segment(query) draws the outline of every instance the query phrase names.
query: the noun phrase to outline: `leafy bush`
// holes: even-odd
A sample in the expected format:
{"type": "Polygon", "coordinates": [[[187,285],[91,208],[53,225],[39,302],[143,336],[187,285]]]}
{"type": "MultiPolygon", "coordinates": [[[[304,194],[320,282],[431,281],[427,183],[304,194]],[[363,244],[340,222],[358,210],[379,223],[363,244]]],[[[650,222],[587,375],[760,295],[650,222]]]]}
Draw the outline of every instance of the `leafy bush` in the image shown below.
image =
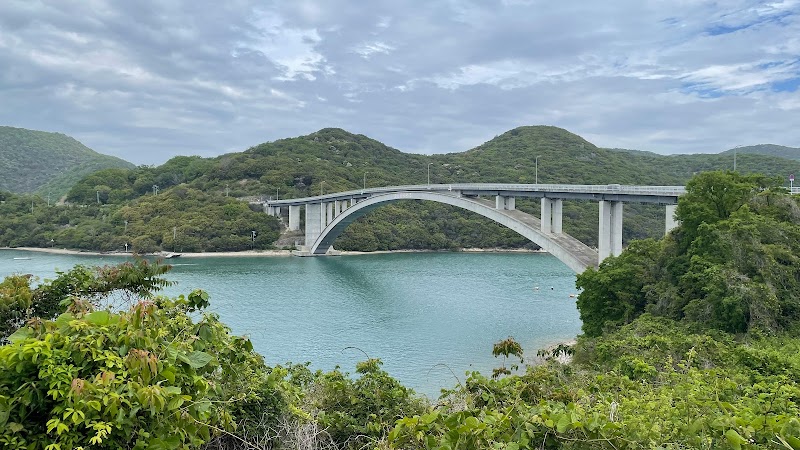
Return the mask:
{"type": "Polygon", "coordinates": [[[229,330],[209,313],[194,323],[189,314],[208,305],[207,294],[196,290],[186,298],[145,300],[120,313],[92,309],[87,303],[77,303],[53,321],[34,320],[10,336],[11,343],[0,348],[0,443],[9,448],[68,449],[81,447],[104,448],[164,449],[195,447],[208,440],[213,434],[232,428],[234,421],[229,405],[246,398],[251,392],[249,380],[264,371],[263,364],[247,339],[230,336],[229,330]]]}

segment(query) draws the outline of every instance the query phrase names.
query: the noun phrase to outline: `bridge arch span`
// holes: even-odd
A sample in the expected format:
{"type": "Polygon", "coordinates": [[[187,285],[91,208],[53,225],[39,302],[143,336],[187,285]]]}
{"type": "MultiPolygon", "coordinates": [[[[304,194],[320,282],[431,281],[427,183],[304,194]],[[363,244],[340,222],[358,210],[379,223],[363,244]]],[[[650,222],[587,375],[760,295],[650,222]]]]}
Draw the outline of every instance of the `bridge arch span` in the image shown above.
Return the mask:
{"type": "Polygon", "coordinates": [[[522,211],[496,209],[491,202],[473,198],[461,197],[449,193],[417,191],[405,191],[373,195],[344,210],[327,225],[313,243],[306,243],[312,255],[324,255],[330,248],[337,237],[354,221],[380,206],[403,200],[429,200],[450,205],[471,211],[501,224],[525,237],[556,257],[577,273],[583,272],[587,267],[594,267],[598,260],[598,253],[573,237],[565,234],[542,233],[539,219],[522,211]]]}

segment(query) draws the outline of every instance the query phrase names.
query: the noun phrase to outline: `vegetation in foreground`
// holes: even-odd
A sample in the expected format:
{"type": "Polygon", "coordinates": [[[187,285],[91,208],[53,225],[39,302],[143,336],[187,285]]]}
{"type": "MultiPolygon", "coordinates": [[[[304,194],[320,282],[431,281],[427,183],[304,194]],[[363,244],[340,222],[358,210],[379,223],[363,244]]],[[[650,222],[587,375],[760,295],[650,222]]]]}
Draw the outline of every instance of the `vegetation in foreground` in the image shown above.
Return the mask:
{"type": "Polygon", "coordinates": [[[269,367],[244,339],[232,336],[213,314],[201,313],[209,298],[200,291],[173,300],[150,295],[165,282],[163,268],[141,263],[110,269],[79,268],[34,287],[26,277],[9,277],[0,286],[0,310],[9,342],[0,348],[0,443],[10,448],[227,448],[578,449],[799,449],[800,441],[800,338],[796,303],[800,266],[791,258],[799,249],[800,214],[795,202],[766,178],[711,172],[694,177],[677,211],[683,225],[662,241],[640,243],[578,277],[583,290],[578,301],[586,332],[574,347],[561,347],[542,353],[543,363],[515,375],[510,363],[523,356],[512,340],[499,343],[494,352],[505,357],[495,379],[475,372],[432,404],[420,399],[381,370],[378,359],[358,364],[354,378],[340,371],[312,373],[304,365],[269,367]],[[128,308],[104,310],[105,294],[134,300],[128,308]],[[571,364],[557,362],[562,353],[573,354],[571,364]]]}

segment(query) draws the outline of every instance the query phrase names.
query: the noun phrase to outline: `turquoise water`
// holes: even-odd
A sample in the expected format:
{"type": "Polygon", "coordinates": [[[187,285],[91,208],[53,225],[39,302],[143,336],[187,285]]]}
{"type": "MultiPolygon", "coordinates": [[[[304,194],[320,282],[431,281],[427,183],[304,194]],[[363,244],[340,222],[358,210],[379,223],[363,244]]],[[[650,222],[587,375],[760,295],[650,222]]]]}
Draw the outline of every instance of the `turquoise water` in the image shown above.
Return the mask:
{"type": "MultiPolygon", "coordinates": [[[[489,373],[501,363],[491,356],[492,344],[513,335],[531,358],[538,348],[576,337],[581,326],[573,297],[575,273],[549,254],[453,253],[399,253],[315,258],[278,257],[192,258],[169,260],[175,265],[168,278],[178,283],[167,290],[169,296],[201,288],[211,295],[211,309],[238,334],[247,334],[269,364],[310,361],[312,368],[329,370],[337,365],[353,373],[355,363],[366,356],[382,358],[386,371],[419,392],[435,397],[442,387],[453,387],[468,369],[489,373]]],[[[66,270],[76,264],[95,265],[113,264],[125,260],[120,257],[68,256],[0,249],[0,278],[13,273],[30,273],[42,278],[53,278],[56,268],[66,270]]]]}

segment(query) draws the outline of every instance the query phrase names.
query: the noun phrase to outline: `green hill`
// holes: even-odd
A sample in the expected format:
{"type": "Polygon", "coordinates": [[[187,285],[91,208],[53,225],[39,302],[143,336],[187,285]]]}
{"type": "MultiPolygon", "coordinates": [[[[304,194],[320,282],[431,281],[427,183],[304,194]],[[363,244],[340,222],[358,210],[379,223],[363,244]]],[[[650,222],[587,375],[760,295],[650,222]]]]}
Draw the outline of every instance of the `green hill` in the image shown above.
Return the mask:
{"type": "Polygon", "coordinates": [[[800,148],[769,144],[758,144],[760,145],[744,146],[722,152],[725,154],[731,154],[735,153],[742,154],[756,154],[772,156],[794,160],[800,160],[800,148]]]}
{"type": "Polygon", "coordinates": [[[78,181],[89,173],[108,168],[134,168],[132,164],[118,158],[97,153],[76,140],[64,134],[30,130],[19,128],[0,126],[0,190],[21,193],[39,192],[44,195],[51,194],[54,199],[63,195],[78,181]]]}
{"type": "MultiPolygon", "coordinates": [[[[362,135],[331,128],[303,136],[264,143],[243,151],[209,158],[179,156],[158,167],[115,168],[103,170],[84,177],[69,190],[68,201],[74,205],[96,205],[99,197],[102,208],[85,208],[85,212],[96,211],[89,225],[82,225],[81,208],[74,208],[59,220],[68,224],[75,237],[58,228],[52,228],[53,237],[43,239],[77,247],[98,241],[76,231],[99,229],[98,220],[109,237],[104,242],[148,242],[147,249],[175,248],[173,228],[193,243],[183,249],[223,250],[243,247],[242,230],[265,230],[258,235],[266,239],[278,225],[237,223],[235,235],[222,238],[226,226],[208,224],[222,224],[230,220],[220,208],[220,218],[204,217],[195,213],[210,199],[257,198],[294,198],[368,187],[427,183],[429,170],[431,183],[485,182],[536,183],[538,158],[538,183],[682,185],[695,173],[733,168],[732,154],[671,155],[603,149],[564,129],[548,126],[528,126],[514,129],[466,152],[435,155],[407,154],[362,135]],[[179,220],[169,215],[175,202],[186,202],[187,192],[193,200],[179,220]],[[219,245],[200,246],[212,230],[219,245]],[[159,218],[171,217],[169,227],[159,218]],[[153,199],[154,184],[160,194],[153,199]]],[[[479,216],[436,203],[412,201],[381,207],[350,226],[334,245],[343,250],[441,249],[479,247],[536,247],[521,236],[479,216]]],[[[625,206],[624,240],[663,235],[664,215],[663,207],[631,204],[625,206]]],[[[564,230],[591,246],[597,244],[597,206],[593,202],[564,202],[564,230]]],[[[787,173],[800,173],[800,162],[757,154],[738,154],[737,166],[739,173],[759,172],[784,178],[787,173]]],[[[538,215],[538,201],[519,199],[516,208],[538,215]]],[[[15,235],[14,244],[22,246],[27,232],[23,229],[15,235]]]]}

